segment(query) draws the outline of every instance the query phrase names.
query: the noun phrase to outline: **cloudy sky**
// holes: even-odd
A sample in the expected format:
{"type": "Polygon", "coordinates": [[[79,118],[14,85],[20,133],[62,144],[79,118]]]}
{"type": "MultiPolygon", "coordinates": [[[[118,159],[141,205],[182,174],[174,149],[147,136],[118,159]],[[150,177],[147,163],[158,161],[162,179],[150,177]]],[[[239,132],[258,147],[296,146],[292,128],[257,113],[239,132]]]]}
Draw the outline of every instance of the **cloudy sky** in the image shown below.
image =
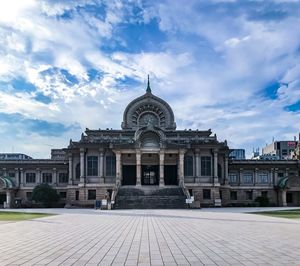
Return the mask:
{"type": "Polygon", "coordinates": [[[221,141],[227,138],[230,148],[245,148],[249,156],[253,147],[262,147],[274,139],[279,140],[293,139],[300,129],[300,1],[295,0],[252,1],[216,0],[179,0],[159,1],[152,0],[120,1],[116,0],[66,1],[2,0],[0,7],[0,152],[22,152],[37,158],[46,158],[50,156],[50,149],[66,147],[70,138],[77,141],[85,128],[120,128],[123,111],[129,101],[144,93],[147,74],[150,74],[153,93],[169,102],[173,108],[178,128],[183,129],[188,128],[204,130],[211,128],[221,141]]]}

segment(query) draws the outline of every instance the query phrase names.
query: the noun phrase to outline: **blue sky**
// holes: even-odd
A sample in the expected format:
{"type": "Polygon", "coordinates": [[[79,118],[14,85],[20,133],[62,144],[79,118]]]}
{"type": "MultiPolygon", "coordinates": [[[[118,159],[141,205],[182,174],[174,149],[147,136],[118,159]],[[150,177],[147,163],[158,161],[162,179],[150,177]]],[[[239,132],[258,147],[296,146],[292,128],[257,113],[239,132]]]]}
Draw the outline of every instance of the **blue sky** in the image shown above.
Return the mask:
{"type": "Polygon", "coordinates": [[[50,149],[66,147],[70,138],[77,140],[86,128],[120,128],[123,110],[130,100],[144,93],[147,74],[151,76],[152,92],[169,102],[174,111],[178,128],[183,129],[188,128],[204,130],[211,128],[221,141],[227,138],[230,148],[245,148],[249,156],[254,147],[262,147],[274,138],[278,140],[292,139],[300,130],[300,1],[292,0],[249,1],[219,0],[120,1],[116,0],[99,1],[93,0],[63,1],[5,0],[0,3],[0,152],[22,152],[37,158],[46,158],[50,156],[50,149]]]}

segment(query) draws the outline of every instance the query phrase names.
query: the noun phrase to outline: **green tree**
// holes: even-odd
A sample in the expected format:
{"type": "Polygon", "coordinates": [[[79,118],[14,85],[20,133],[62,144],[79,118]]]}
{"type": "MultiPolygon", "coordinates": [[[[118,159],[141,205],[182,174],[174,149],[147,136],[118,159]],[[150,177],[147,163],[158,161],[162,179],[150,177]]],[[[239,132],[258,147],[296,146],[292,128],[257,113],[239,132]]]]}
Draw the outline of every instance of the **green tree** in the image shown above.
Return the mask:
{"type": "Polygon", "coordinates": [[[58,202],[59,198],[59,195],[58,195],[56,190],[52,188],[49,184],[45,183],[43,184],[37,185],[34,189],[32,195],[32,200],[41,203],[47,208],[54,206],[54,204],[58,202]]]}

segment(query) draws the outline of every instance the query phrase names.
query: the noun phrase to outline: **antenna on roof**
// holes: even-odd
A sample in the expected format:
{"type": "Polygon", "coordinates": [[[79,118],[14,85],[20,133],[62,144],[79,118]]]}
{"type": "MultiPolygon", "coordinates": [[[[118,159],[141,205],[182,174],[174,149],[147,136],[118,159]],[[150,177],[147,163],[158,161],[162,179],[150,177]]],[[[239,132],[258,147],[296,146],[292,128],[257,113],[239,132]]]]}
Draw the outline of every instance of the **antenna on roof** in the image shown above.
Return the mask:
{"type": "Polygon", "coordinates": [[[149,73],[148,75],[147,87],[146,91],[147,93],[151,93],[150,82],[149,77],[149,73]]]}

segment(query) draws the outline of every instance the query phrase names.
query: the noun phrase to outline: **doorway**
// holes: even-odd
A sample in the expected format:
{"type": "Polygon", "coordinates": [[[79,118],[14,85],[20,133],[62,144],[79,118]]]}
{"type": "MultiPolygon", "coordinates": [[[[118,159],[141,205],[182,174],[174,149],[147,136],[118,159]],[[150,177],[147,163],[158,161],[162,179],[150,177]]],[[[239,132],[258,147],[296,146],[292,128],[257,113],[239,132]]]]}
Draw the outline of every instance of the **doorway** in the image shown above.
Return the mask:
{"type": "Polygon", "coordinates": [[[164,168],[164,179],[165,185],[178,185],[177,176],[177,165],[165,165],[164,168]]]}
{"type": "Polygon", "coordinates": [[[123,165],[122,168],[122,174],[123,178],[122,181],[122,185],[136,185],[136,165],[123,165]]]}
{"type": "Polygon", "coordinates": [[[142,165],[142,185],[159,185],[159,167],[156,165],[142,165]]]}

